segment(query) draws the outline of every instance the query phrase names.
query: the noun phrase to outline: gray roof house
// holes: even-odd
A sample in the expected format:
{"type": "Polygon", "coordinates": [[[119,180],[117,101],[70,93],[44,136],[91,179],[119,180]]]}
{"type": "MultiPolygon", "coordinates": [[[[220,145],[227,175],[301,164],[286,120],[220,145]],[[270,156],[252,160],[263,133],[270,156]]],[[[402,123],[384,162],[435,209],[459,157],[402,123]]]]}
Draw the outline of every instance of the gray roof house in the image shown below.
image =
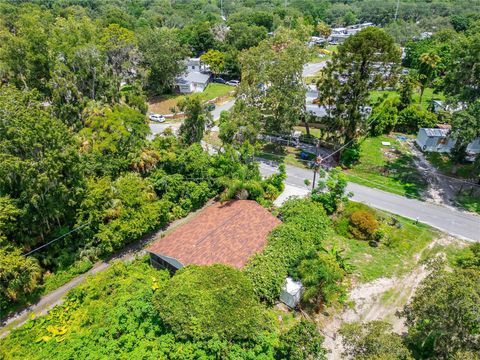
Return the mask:
{"type": "Polygon", "coordinates": [[[210,75],[209,68],[201,62],[199,58],[191,58],[185,61],[186,71],[180,76],[176,78],[176,84],[180,93],[203,92],[207,86],[210,79],[210,75]]]}
{"type": "Polygon", "coordinates": [[[209,82],[210,78],[210,74],[206,74],[199,72],[189,72],[176,79],[176,84],[179,88],[179,91],[182,93],[203,92],[207,86],[209,82]]]}

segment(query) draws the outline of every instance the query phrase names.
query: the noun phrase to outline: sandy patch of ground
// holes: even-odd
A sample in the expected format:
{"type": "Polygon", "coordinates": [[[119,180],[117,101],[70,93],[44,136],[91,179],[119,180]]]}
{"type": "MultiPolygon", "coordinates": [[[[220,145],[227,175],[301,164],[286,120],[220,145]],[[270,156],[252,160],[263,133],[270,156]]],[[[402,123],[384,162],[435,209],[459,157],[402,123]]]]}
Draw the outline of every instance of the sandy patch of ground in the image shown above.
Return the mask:
{"type": "MultiPolygon", "coordinates": [[[[343,350],[342,339],[338,332],[343,323],[358,322],[367,322],[375,320],[382,320],[391,323],[395,332],[401,334],[407,330],[404,323],[404,319],[396,316],[397,311],[402,310],[405,304],[409,302],[418,286],[428,275],[431,272],[425,264],[419,264],[409,273],[401,277],[383,278],[378,279],[369,283],[354,285],[349,294],[349,303],[352,305],[333,315],[320,314],[316,319],[321,330],[321,332],[325,337],[324,345],[330,352],[327,357],[333,360],[342,359],[341,354],[343,350]]],[[[452,237],[447,236],[436,239],[432,242],[423,250],[414,257],[419,261],[424,250],[433,248],[436,245],[442,245],[461,244],[458,240],[452,237]]]]}

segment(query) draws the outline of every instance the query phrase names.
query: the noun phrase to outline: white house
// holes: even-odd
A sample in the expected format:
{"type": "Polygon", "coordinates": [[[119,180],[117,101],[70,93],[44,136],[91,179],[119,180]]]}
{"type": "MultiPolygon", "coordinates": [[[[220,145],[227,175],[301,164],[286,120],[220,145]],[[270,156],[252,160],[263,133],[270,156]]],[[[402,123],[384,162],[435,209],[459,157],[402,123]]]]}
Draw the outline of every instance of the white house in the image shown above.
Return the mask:
{"type": "Polygon", "coordinates": [[[185,65],[186,69],[184,73],[180,76],[176,78],[176,84],[180,92],[182,93],[203,92],[207,86],[210,79],[209,67],[202,63],[199,58],[190,58],[185,61],[185,65]]]}
{"type": "Polygon", "coordinates": [[[199,72],[189,72],[183,76],[176,79],[176,83],[179,88],[179,91],[182,93],[203,92],[207,86],[209,82],[210,78],[210,74],[207,74],[199,72]]]}
{"type": "Polygon", "coordinates": [[[328,39],[329,43],[332,44],[340,44],[344,42],[349,36],[351,36],[368,27],[374,26],[374,24],[369,22],[365,23],[357,24],[345,27],[332,28],[332,32],[328,39]]]}

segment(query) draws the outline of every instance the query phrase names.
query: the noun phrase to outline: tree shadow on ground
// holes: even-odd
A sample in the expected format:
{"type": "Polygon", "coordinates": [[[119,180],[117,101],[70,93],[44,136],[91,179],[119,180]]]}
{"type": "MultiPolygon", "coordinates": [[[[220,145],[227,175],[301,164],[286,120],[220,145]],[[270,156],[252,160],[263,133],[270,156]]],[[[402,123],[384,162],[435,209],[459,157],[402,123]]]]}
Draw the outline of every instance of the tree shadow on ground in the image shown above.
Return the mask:
{"type": "Polygon", "coordinates": [[[394,159],[386,164],[382,173],[387,176],[399,182],[405,191],[406,197],[418,198],[421,192],[427,189],[428,185],[428,181],[416,168],[413,155],[401,153],[394,159]]]}

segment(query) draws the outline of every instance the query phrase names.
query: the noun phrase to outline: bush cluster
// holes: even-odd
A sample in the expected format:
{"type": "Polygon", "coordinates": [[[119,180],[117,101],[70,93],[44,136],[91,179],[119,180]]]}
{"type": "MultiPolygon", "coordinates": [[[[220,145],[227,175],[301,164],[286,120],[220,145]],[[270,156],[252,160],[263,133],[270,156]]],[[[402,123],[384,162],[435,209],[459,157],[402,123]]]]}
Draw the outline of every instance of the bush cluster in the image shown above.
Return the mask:
{"type": "Polygon", "coordinates": [[[326,237],[329,232],[330,221],[321,205],[309,199],[293,199],[286,202],[279,211],[279,216],[284,223],[273,230],[269,237],[267,245],[263,252],[255,255],[246,266],[245,271],[252,281],[256,294],[263,300],[269,303],[273,303],[277,300],[286,276],[293,272],[299,262],[310,254],[321,249],[322,240],[326,237]]]}
{"type": "Polygon", "coordinates": [[[369,240],[373,239],[379,225],[375,217],[371,212],[363,210],[359,210],[354,212],[350,216],[350,223],[349,230],[352,235],[356,238],[362,240],[369,240]]]}

